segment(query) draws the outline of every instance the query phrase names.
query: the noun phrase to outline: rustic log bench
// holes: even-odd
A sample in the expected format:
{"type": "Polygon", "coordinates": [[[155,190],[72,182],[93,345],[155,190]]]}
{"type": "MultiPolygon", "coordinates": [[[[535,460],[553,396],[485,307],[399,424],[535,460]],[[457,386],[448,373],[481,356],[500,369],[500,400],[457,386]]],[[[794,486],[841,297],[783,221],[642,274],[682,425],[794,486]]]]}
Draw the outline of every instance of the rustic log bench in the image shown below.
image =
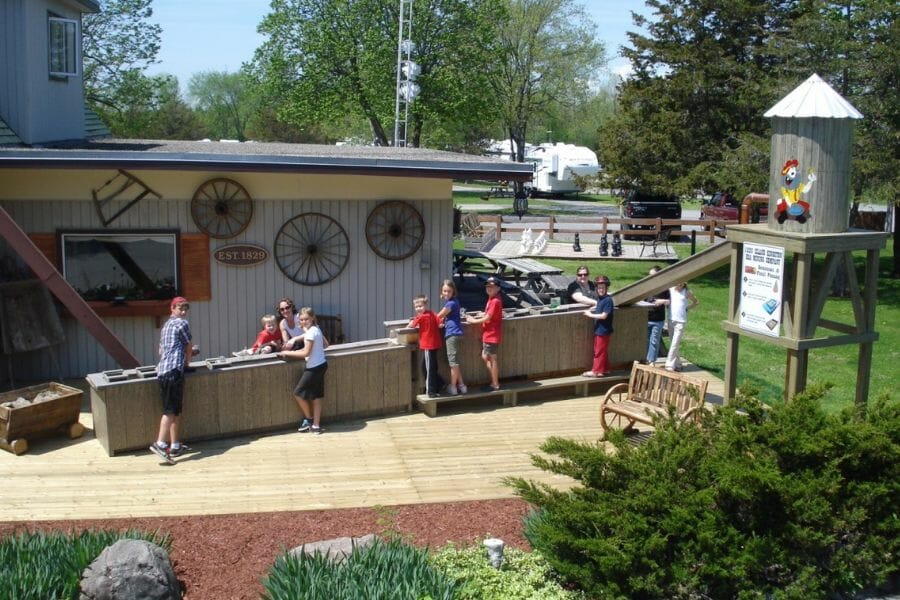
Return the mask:
{"type": "Polygon", "coordinates": [[[600,412],[600,421],[604,433],[611,427],[612,421],[625,419],[629,423],[623,428],[626,432],[632,429],[636,422],[652,424],[655,416],[664,416],[668,414],[669,406],[673,406],[676,418],[683,420],[695,418],[704,404],[708,382],[682,373],[668,371],[662,368],[641,364],[635,360],[629,381],[615,385],[607,391],[601,403],[600,412]]]}
{"type": "Polygon", "coordinates": [[[591,388],[611,385],[626,381],[626,374],[612,374],[599,378],[587,378],[579,376],[571,376],[523,381],[503,382],[500,389],[495,391],[482,391],[478,388],[470,387],[468,393],[457,395],[442,395],[431,399],[425,394],[416,395],[416,401],[428,417],[435,417],[437,413],[438,404],[466,400],[489,398],[500,399],[504,406],[516,406],[520,396],[536,391],[563,388],[572,388],[576,396],[588,396],[591,392],[591,388]]]}

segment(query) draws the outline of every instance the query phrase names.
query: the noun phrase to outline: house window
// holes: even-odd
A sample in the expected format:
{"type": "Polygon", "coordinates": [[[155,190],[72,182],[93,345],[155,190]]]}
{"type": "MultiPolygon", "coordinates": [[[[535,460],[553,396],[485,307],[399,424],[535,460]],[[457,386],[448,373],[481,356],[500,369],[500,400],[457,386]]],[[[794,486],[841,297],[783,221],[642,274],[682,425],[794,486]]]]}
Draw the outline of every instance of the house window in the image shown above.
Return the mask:
{"type": "Polygon", "coordinates": [[[175,297],[180,287],[179,259],[178,254],[179,236],[177,231],[145,230],[130,230],[113,233],[82,231],[69,231],[60,233],[61,258],[64,277],[85,300],[119,302],[139,300],[160,300],[175,297]]]}
{"type": "Polygon", "coordinates": [[[77,46],[79,27],[79,22],[75,20],[56,17],[48,17],[49,36],[49,67],[50,75],[61,76],[78,75],[77,46]]]}

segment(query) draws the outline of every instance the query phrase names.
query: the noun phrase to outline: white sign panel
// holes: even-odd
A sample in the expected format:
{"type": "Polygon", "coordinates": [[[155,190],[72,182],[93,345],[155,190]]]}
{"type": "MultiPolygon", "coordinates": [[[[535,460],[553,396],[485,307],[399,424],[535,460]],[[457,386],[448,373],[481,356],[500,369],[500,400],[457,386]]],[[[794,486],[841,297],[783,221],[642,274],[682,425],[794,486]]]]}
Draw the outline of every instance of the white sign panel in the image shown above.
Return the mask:
{"type": "Polygon", "coordinates": [[[780,334],[784,264],[784,248],[746,243],[743,246],[743,255],[741,279],[741,293],[738,324],[740,328],[778,338],[780,334]]]}

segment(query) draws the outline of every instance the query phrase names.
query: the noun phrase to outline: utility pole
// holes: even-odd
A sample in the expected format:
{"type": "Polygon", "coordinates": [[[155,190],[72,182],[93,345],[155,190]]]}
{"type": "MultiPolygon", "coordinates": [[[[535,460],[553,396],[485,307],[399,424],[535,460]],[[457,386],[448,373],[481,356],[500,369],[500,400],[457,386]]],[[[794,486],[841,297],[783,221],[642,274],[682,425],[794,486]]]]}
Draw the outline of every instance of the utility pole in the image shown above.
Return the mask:
{"type": "Polygon", "coordinates": [[[395,104],[394,147],[405,147],[407,143],[407,129],[410,105],[421,90],[415,80],[420,72],[420,68],[412,59],[415,47],[412,41],[412,30],[413,0],[400,0],[400,9],[398,33],[397,66],[395,104]]]}

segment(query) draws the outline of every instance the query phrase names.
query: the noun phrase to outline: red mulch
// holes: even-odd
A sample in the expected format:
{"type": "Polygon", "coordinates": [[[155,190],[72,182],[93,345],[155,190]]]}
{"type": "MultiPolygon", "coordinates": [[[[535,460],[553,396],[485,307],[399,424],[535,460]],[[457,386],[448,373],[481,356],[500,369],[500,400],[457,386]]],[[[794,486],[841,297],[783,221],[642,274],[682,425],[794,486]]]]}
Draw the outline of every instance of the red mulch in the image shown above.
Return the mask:
{"type": "Polygon", "coordinates": [[[20,522],[0,522],[0,537],[26,530],[58,530],[73,532],[89,529],[136,529],[166,532],[172,536],[171,556],[176,575],[184,587],[186,600],[257,600],[263,589],[260,581],[282,551],[307,543],[344,536],[359,536],[391,530],[418,546],[436,548],[450,541],[465,546],[489,536],[500,538],[513,547],[528,549],[528,544],[522,535],[522,518],[528,511],[528,505],[519,498],[435,504],[404,505],[377,510],[368,508],[227,515],[99,520],[20,522]]]}

